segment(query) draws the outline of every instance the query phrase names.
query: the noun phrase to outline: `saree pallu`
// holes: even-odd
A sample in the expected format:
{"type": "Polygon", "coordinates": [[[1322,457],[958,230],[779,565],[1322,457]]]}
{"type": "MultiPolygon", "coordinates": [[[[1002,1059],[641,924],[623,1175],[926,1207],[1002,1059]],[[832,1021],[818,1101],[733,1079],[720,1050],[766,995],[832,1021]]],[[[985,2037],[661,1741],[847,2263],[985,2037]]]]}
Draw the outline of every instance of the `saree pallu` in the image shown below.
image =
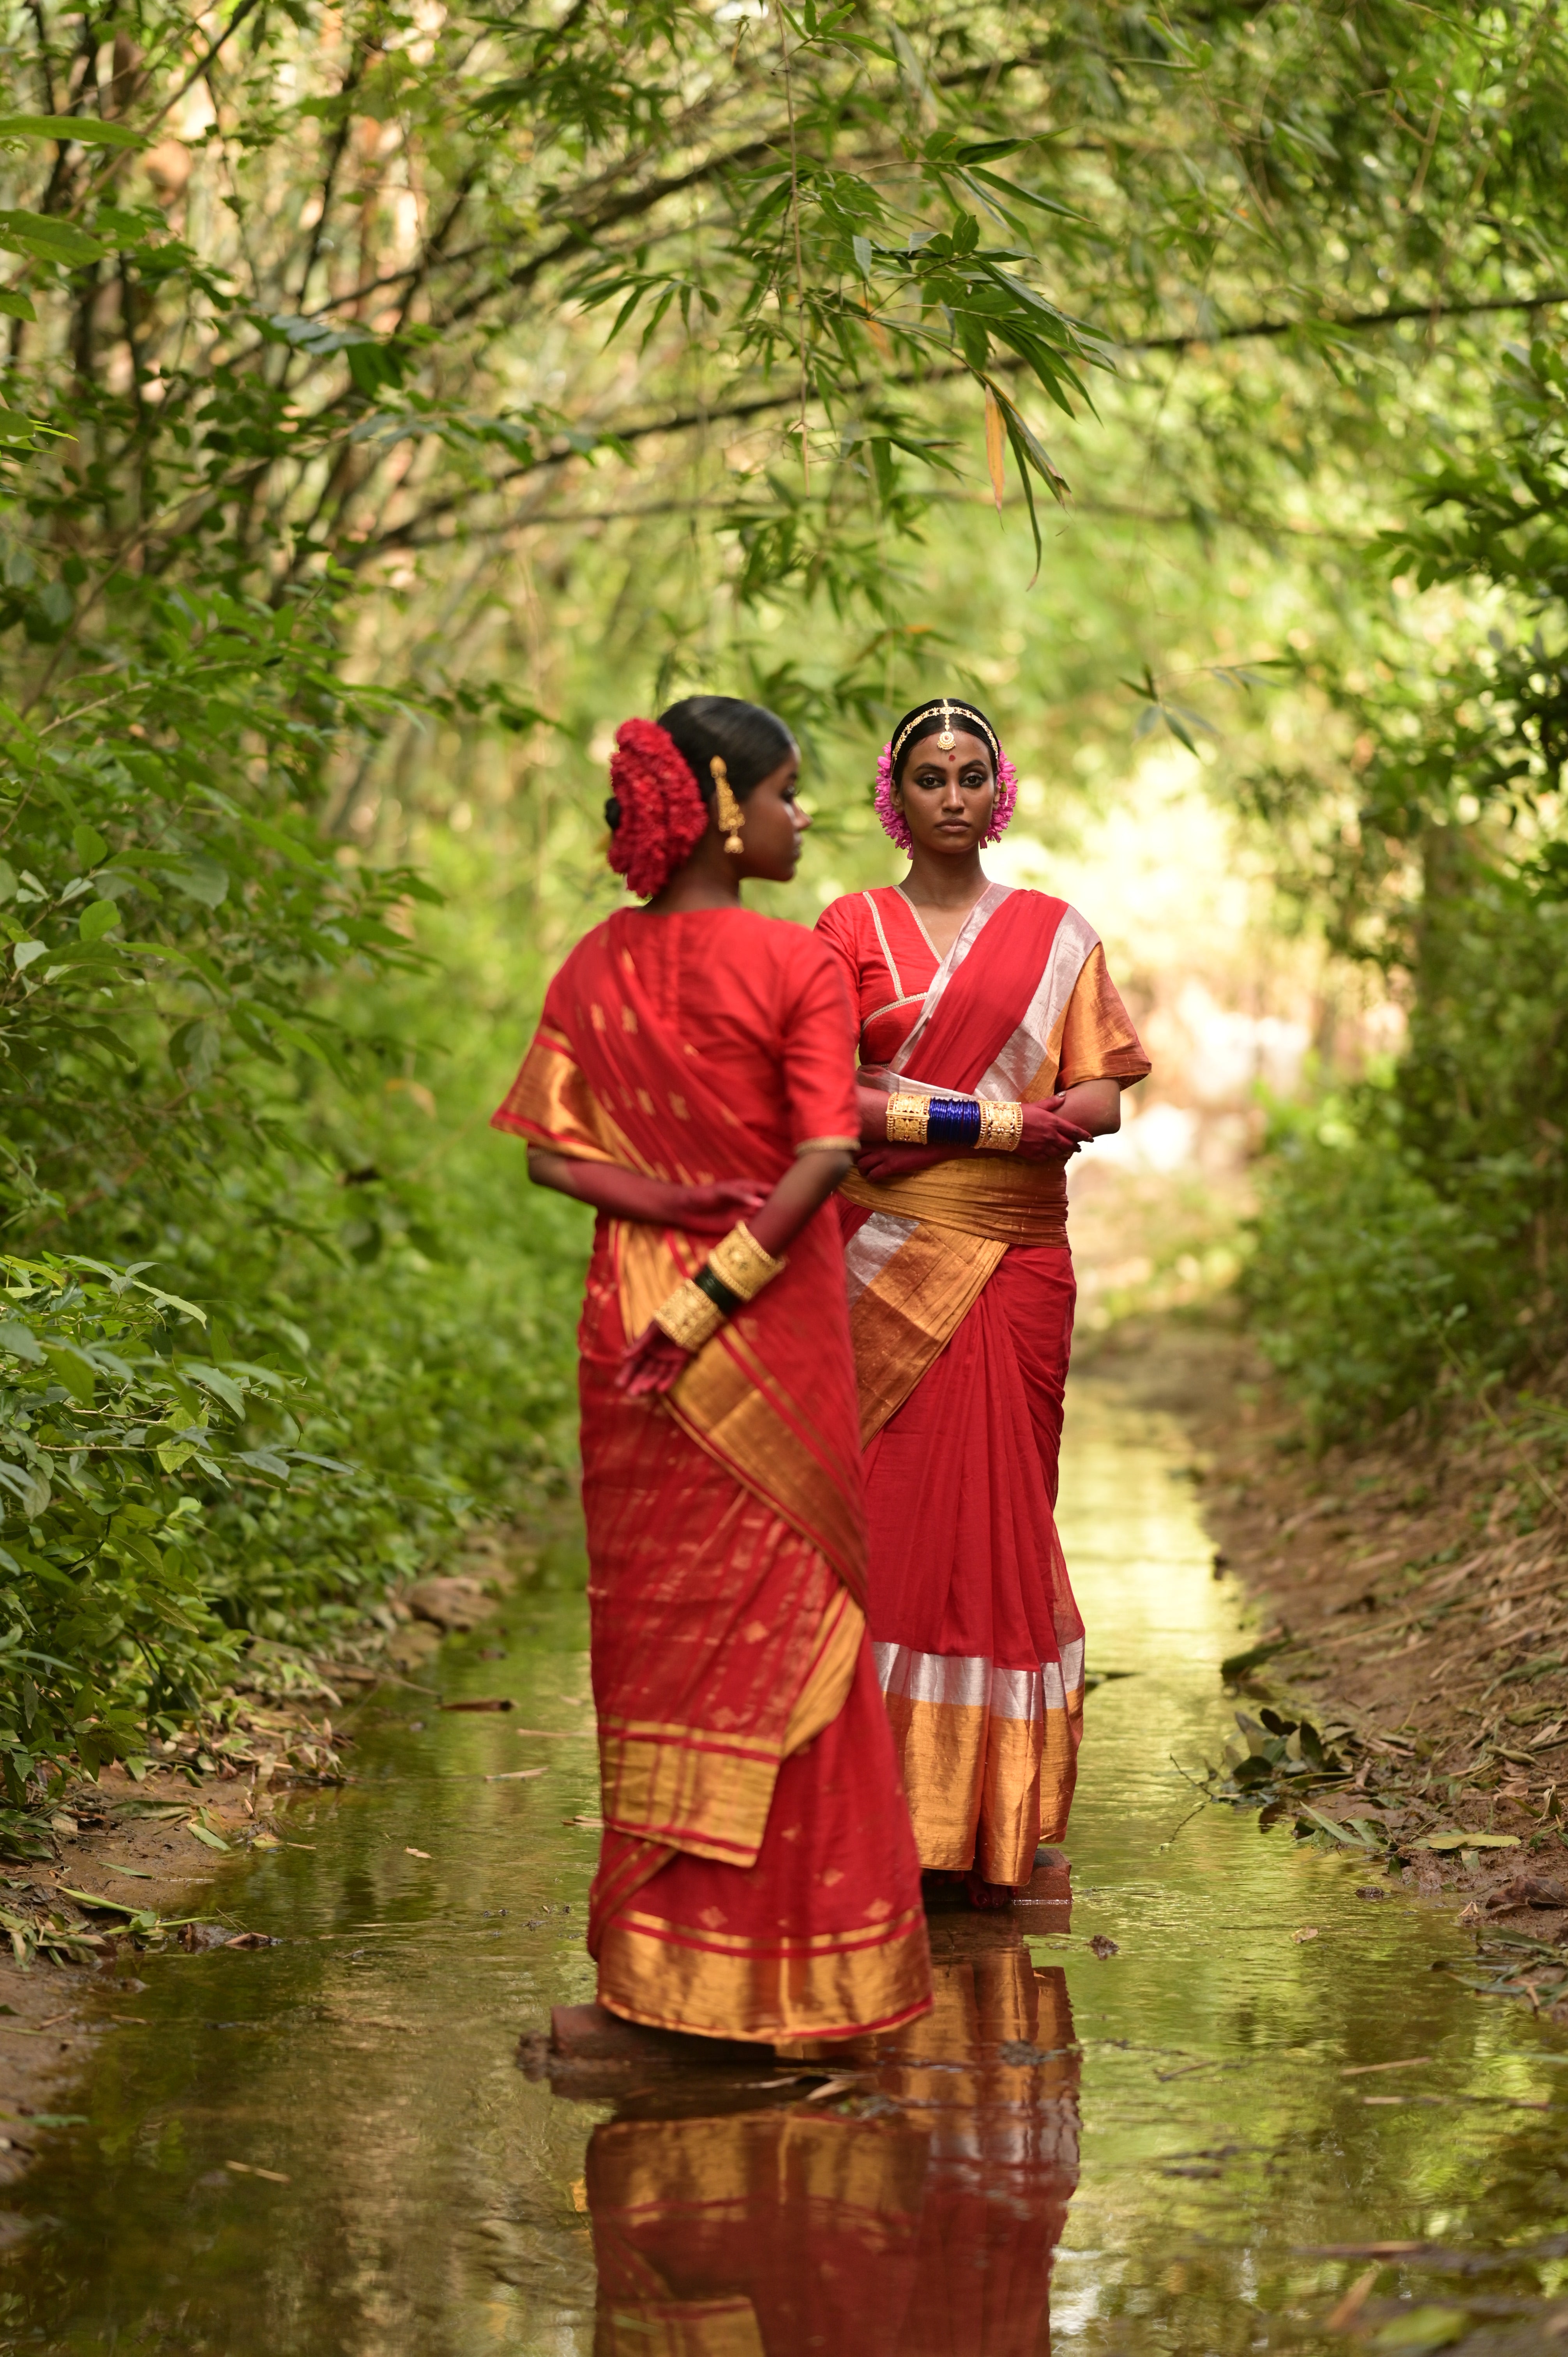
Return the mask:
{"type": "MultiPolygon", "coordinates": [[[[579,1331],[585,1512],[605,1831],[589,1910],[601,2002],[632,2020],[726,2038],[832,2037],[908,2018],[929,2004],[929,1960],[915,1854],[865,1630],[863,1504],[840,1243],[830,1209],[794,1239],[784,1272],[697,1353],[668,1395],[630,1401],[615,1385],[624,1351],[679,1280],[702,1265],[706,1240],[600,1217],[579,1331]]],[[[732,1008],[745,985],[724,999],[725,948],[745,958],[751,981],[767,959],[800,961],[787,927],[744,920],[691,934],[692,919],[616,918],[578,947],[552,986],[539,1031],[502,1121],[539,1145],[677,1180],[751,1175],[770,1185],[790,1159],[777,1071],[759,1050],[752,1102],[732,1050],[722,1098],[669,1010],[679,996],[669,962],[700,952],[704,985],[732,1008]]],[[[813,1001],[781,989],[778,1021],[798,1059],[813,1001]]]]}
{"type": "MultiPolygon", "coordinates": [[[[853,1176],[840,1192],[866,1469],[871,1631],[923,1866],[1017,1886],[1028,1881],[1037,1842],[1066,1831],[1082,1725],[1083,1631],[1054,1523],[1058,1456],[1074,1301],[1063,1168],[975,1155],[876,1186],[853,1176]]],[[[904,1033],[888,1060],[901,1087],[1039,1103],[1055,1092],[1066,1011],[1098,939],[1075,910],[1046,895],[988,887],[924,994],[877,1010],[885,1035],[904,1033]]],[[[866,895],[885,950],[885,919],[866,895]]]]}

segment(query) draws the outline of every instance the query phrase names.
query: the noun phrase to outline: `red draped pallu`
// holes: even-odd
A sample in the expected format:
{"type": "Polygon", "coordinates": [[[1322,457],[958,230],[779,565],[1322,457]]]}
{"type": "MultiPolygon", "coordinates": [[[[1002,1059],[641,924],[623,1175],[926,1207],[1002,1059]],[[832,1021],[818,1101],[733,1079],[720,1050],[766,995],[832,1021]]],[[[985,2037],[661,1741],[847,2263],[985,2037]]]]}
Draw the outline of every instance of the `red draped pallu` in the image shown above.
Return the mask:
{"type": "MultiPolygon", "coordinates": [[[[908,2019],[929,2004],[929,1970],[915,1854],[865,1631],[864,1505],[840,1232],[830,1205],[792,1242],[784,1272],[702,1349],[664,1399],[628,1400],[614,1382],[626,1348],[680,1280],[701,1266],[709,1243],[676,1230],[598,1219],[580,1330],[582,1448],[605,1831],[588,1935],[604,2004],[635,2021],[758,2040],[837,2035],[908,2019]]],[[[771,1188],[800,1150],[854,1140],[853,1032],[835,962],[811,934],[738,909],[663,915],[622,911],[580,943],[550,987],[537,1036],[496,1124],[553,1150],[689,1185],[748,1176],[771,1188]]]]}
{"type": "MultiPolygon", "coordinates": [[[[866,1469],[871,1629],[923,1867],[977,1871],[998,1885],[1027,1881],[1039,1837],[1059,1838],[1067,1824],[1081,1726],[1083,1631],[1054,1524],[1058,1464],[1074,1300],[1064,1167],[986,1155],[959,1157],[880,1186],[852,1176],[841,1197],[866,1469]]],[[[895,887],[847,897],[824,910],[819,929],[843,959],[860,1016],[863,1060],[892,1067],[904,1088],[1034,1103],[1092,1077],[1141,1078],[1150,1066],[1106,971],[1097,935],[1069,904],[1041,893],[989,885],[945,957],[939,957],[912,906],[895,887]]]]}

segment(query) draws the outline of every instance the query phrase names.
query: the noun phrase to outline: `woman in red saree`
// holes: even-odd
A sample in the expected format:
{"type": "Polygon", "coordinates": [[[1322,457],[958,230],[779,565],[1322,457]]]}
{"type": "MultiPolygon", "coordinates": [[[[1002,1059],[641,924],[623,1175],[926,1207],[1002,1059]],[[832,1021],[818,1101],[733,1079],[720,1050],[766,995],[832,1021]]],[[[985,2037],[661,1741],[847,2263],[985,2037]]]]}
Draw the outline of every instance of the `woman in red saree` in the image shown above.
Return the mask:
{"type": "Polygon", "coordinates": [[[743,909],[739,880],[791,875],[805,819],[794,801],[799,753],[775,716],[735,699],[701,696],[620,729],[612,770],[610,863],[649,903],[614,915],[576,946],[550,986],[534,1041],[495,1124],[527,1139],[533,1179],[595,1204],[598,1213],[579,1337],[583,1486],[605,1827],[588,1925],[602,2004],[629,2020],[702,2035],[770,2041],[842,2036],[912,2018],[929,2006],[929,1966],[917,1860],[864,1621],[865,1526],[840,1232],[830,1198],[858,1141],[853,1022],[835,959],[810,932],[743,909]]]}
{"type": "Polygon", "coordinates": [[[1066,1228],[1065,1161],[1090,1137],[1119,1127],[1119,1092],[1150,1069],[1090,926],[1061,899],[987,881],[979,855],[1010,818],[1017,784],[989,721],[972,705],[940,698],[905,716],[884,753],[876,802],[886,828],[911,857],[905,882],[835,900],[818,926],[841,958],[860,1022],[864,1157],[841,1195],[866,1470],[871,1630],[923,1867],[964,1875],[973,1904],[1002,1904],[1031,1876],[1037,1842],[1065,1832],[1081,1727],[1083,1632],[1054,1523],[1058,1466],[1075,1290],[1066,1228]]]}

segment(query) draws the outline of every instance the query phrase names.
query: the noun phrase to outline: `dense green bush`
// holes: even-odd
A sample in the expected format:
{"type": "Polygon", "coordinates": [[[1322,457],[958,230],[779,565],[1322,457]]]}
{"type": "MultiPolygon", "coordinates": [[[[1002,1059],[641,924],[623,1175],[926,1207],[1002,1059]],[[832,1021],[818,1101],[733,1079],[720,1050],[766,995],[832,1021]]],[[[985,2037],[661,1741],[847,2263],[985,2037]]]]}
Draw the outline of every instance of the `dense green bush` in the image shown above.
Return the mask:
{"type": "Polygon", "coordinates": [[[1403,1135],[1398,1103],[1385,1090],[1369,1089],[1307,1111],[1280,1112],[1271,1126],[1267,1176],[1244,1286],[1261,1345],[1297,1397],[1315,1443],[1348,1439],[1431,1400],[1449,1370],[1482,1351],[1517,1355],[1518,1330],[1508,1322],[1509,1262],[1505,1238],[1437,1191],[1403,1135]]]}
{"type": "Polygon", "coordinates": [[[1552,1374],[1568,1348],[1568,349],[1543,339],[1509,358],[1491,427],[1414,487],[1410,522],[1388,539],[1393,560],[1423,585],[1457,584],[1488,600],[1434,632],[1435,653],[1413,632],[1386,641],[1380,664],[1321,678],[1353,731],[1358,762],[1351,791],[1275,773],[1254,782],[1255,805],[1276,826],[1315,812],[1316,868],[1308,884],[1338,948],[1393,978],[1409,1008],[1408,1037],[1387,1090],[1362,1089],[1329,1115],[1277,1130],[1251,1284],[1267,1344],[1323,1435],[1340,1435],[1422,1402],[1449,1372],[1552,1374]]]}

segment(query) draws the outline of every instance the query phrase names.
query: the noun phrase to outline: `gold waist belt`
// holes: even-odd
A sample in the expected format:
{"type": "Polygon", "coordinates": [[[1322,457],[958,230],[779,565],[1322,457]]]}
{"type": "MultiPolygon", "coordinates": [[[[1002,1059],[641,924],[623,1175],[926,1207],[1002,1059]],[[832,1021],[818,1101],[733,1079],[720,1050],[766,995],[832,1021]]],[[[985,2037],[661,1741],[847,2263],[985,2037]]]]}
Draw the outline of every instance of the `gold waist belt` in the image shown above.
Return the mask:
{"type": "Polygon", "coordinates": [[[879,1186],[851,1173],[840,1191],[856,1206],[1008,1244],[1065,1245],[1068,1240],[1065,1167],[1053,1164],[1021,1163],[1000,1157],[951,1159],[879,1186]]]}

